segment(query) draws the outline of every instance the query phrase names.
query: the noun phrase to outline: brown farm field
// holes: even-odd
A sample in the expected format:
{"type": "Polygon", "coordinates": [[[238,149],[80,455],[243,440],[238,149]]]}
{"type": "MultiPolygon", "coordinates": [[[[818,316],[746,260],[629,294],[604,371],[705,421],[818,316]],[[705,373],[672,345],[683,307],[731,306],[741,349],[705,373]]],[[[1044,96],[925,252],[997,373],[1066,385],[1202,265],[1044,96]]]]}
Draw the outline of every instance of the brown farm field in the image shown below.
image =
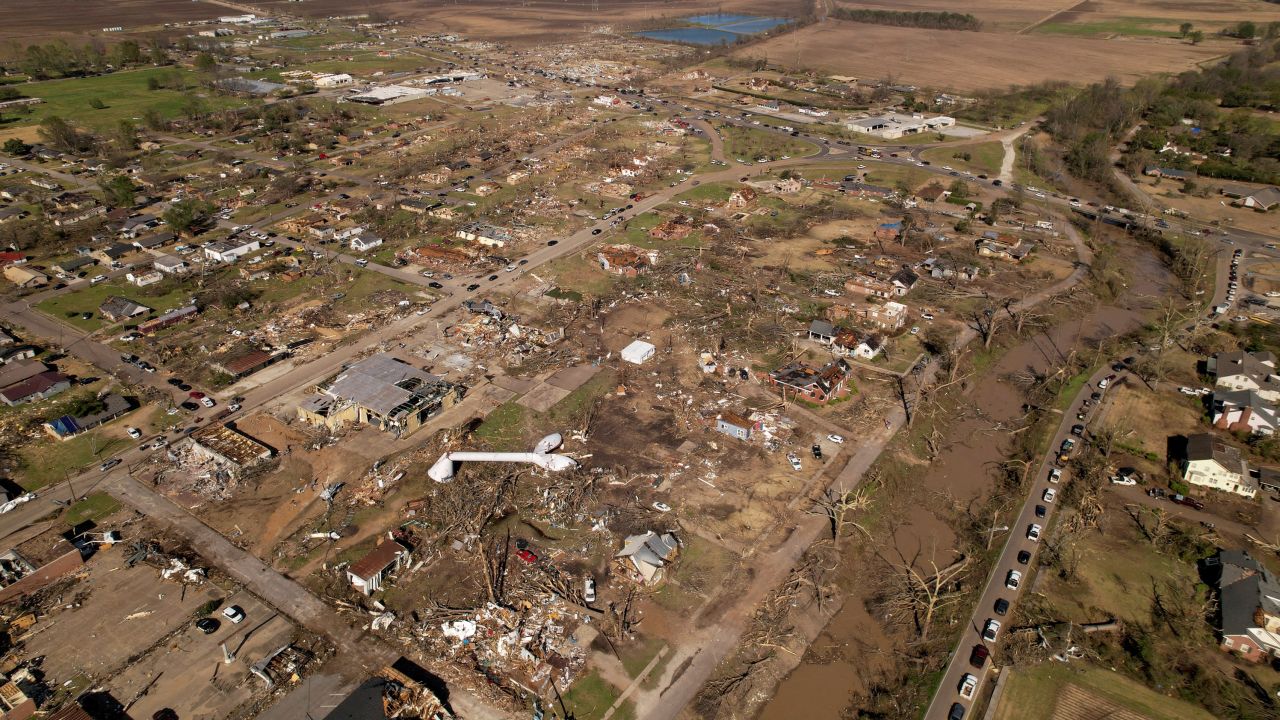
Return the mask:
{"type": "Polygon", "coordinates": [[[141,29],[157,29],[165,23],[208,19],[235,13],[230,8],[209,3],[192,2],[188,0],[40,0],[36,2],[14,2],[5,4],[4,13],[5,22],[0,25],[0,41],[22,43],[66,34],[87,34],[104,35],[101,30],[106,27],[122,27],[125,33],[141,29]]]}
{"type": "Polygon", "coordinates": [[[983,22],[983,31],[1016,33],[1034,31],[1086,35],[1116,35],[1176,32],[1181,22],[1190,22],[1209,33],[1244,19],[1262,23],[1280,19],[1280,8],[1258,0],[1090,0],[1074,3],[1057,0],[974,0],[960,8],[946,0],[857,0],[839,3],[840,7],[909,11],[962,12],[972,14],[983,22]]]}
{"type": "Polygon", "coordinates": [[[794,62],[830,73],[874,79],[892,77],[896,82],[963,91],[1002,88],[1051,80],[1064,80],[1079,84],[1115,77],[1127,84],[1152,73],[1191,70],[1196,64],[1225,54],[1232,46],[1206,43],[1196,46],[1172,40],[1142,39],[1107,40],[1034,34],[1018,35],[999,33],[932,30],[829,21],[743,48],[736,53],[739,57],[768,58],[774,61],[794,62]]]}
{"type": "Polygon", "coordinates": [[[287,13],[322,17],[360,12],[370,12],[405,21],[429,32],[448,31],[479,39],[500,41],[523,46],[582,35],[587,27],[611,26],[616,29],[707,12],[738,12],[779,16],[797,16],[812,8],[810,0],[782,0],[775,2],[760,0],[730,0],[723,2],[700,0],[655,1],[651,0],[603,0],[594,4],[589,0],[533,0],[518,4],[488,0],[458,4],[436,0],[421,2],[409,0],[367,0],[354,7],[348,0],[309,0],[304,3],[291,3],[286,0],[264,0],[259,6],[287,13]]]}

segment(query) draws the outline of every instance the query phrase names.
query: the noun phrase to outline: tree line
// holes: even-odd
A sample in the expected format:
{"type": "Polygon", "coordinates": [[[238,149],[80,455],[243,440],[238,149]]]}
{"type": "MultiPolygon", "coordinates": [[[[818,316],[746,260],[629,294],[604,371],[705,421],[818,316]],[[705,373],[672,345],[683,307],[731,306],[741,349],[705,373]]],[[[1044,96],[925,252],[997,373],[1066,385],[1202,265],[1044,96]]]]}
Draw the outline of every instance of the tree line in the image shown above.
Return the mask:
{"type": "MultiPolygon", "coordinates": [[[[1089,86],[1053,104],[1045,114],[1044,127],[1064,149],[1064,161],[1069,171],[1078,177],[1107,184],[1111,170],[1110,151],[1130,129],[1143,122],[1145,126],[1133,138],[1128,166],[1154,159],[1167,140],[1208,155],[1196,168],[1201,175],[1226,179],[1280,182],[1280,138],[1267,124],[1248,117],[1251,110],[1270,110],[1280,107],[1280,68],[1273,66],[1280,58],[1280,41],[1269,41],[1248,48],[1211,67],[1183,73],[1171,79],[1145,79],[1127,89],[1113,79],[1089,86]],[[1183,121],[1188,120],[1199,130],[1193,134],[1183,121]]],[[[1159,156],[1161,164],[1189,167],[1189,159],[1159,156]]]]}
{"type": "Polygon", "coordinates": [[[983,23],[972,14],[948,12],[918,11],[895,11],[837,7],[830,12],[833,17],[854,22],[902,27],[911,27],[942,30],[976,31],[981,29],[983,23]]]}
{"type": "Polygon", "coordinates": [[[64,40],[42,44],[33,44],[23,48],[15,46],[3,64],[5,68],[19,71],[34,80],[43,80],[55,78],[78,77],[103,73],[115,69],[147,63],[158,65],[166,64],[171,61],[164,49],[158,44],[146,49],[134,40],[125,40],[109,47],[97,42],[81,45],[72,45],[64,40]]]}

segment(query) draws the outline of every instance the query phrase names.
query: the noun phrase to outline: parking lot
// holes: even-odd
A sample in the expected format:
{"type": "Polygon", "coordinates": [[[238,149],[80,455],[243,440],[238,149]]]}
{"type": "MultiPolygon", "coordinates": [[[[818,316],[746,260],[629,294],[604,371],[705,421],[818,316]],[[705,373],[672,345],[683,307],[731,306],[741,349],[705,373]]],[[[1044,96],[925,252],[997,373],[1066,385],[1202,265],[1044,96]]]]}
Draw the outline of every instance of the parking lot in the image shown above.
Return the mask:
{"type": "Polygon", "coordinates": [[[113,695],[122,701],[133,698],[145,689],[145,693],[129,710],[134,717],[150,717],[162,708],[171,708],[182,718],[219,718],[228,716],[237,707],[265,689],[265,681],[250,674],[250,666],[292,640],[295,630],[288,620],[247,592],[237,592],[221,607],[236,605],[243,609],[246,618],[240,623],[232,623],[223,616],[221,608],[213,614],[220,626],[212,633],[206,634],[189,621],[187,627],[149,655],[110,680],[108,687],[113,695]],[[231,664],[224,663],[222,644],[235,656],[231,664]]]}
{"type": "Polygon", "coordinates": [[[29,630],[25,643],[28,656],[45,656],[43,669],[53,685],[83,674],[97,678],[112,673],[130,658],[139,655],[186,622],[203,603],[221,596],[220,590],[209,583],[184,587],[177,582],[163,580],[156,568],[143,564],[125,568],[125,546],[118,546],[102,551],[85,565],[85,576],[73,585],[56,606],[51,603],[48,612],[29,630]]]}

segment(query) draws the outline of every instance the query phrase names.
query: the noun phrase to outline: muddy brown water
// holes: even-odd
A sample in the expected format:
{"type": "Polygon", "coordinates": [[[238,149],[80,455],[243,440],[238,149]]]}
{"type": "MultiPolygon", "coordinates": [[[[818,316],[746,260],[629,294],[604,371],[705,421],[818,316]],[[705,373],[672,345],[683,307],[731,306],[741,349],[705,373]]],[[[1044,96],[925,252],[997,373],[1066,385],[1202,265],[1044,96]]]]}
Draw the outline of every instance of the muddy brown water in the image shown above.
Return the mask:
{"type": "MultiPolygon", "coordinates": [[[[1019,370],[1048,368],[1073,348],[1083,347],[1092,339],[1123,334],[1139,327],[1150,310],[1175,289],[1171,276],[1151,251],[1127,247],[1120,261],[1129,270],[1130,286],[1124,296],[1046,330],[1006,352],[968,397],[978,411],[951,425],[941,451],[920,478],[920,498],[941,492],[950,494],[962,502],[983,497],[996,481],[987,469],[1005,457],[1009,438],[1002,437],[997,425],[1022,417],[1023,396],[1004,377],[1019,370]]],[[[853,695],[864,691],[882,668],[883,657],[893,655],[903,639],[883,630],[880,622],[866,611],[866,598],[855,589],[812,644],[802,661],[779,685],[772,699],[763,707],[758,720],[838,720],[847,709],[853,695]]],[[[907,558],[919,558],[926,563],[936,552],[939,566],[951,561],[950,548],[956,534],[921,503],[910,512],[895,532],[896,552],[907,558]]],[[[845,565],[844,587],[865,588],[870,584],[858,581],[859,575],[873,570],[856,562],[845,565]]]]}

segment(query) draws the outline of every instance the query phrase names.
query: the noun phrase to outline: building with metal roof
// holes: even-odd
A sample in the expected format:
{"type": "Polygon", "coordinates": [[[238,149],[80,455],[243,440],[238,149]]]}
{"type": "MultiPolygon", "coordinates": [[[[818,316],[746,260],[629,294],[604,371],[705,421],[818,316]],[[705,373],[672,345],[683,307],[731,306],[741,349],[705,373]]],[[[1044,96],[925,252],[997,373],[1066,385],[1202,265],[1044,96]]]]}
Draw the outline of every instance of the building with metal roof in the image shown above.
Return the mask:
{"type": "Polygon", "coordinates": [[[337,376],[319,395],[306,399],[297,407],[300,419],[314,425],[322,425],[335,429],[349,423],[366,423],[395,433],[408,433],[417,429],[429,418],[451,406],[464,395],[465,389],[387,354],[378,354],[352,365],[337,376]]]}

